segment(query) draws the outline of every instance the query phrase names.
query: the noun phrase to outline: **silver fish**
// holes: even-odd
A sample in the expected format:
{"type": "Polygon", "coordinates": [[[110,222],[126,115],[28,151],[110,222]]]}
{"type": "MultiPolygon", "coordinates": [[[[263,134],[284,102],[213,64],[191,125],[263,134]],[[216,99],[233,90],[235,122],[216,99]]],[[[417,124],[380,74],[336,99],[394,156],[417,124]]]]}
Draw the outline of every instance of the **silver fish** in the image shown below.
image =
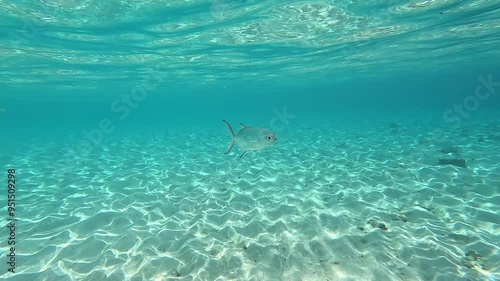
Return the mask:
{"type": "Polygon", "coordinates": [[[271,131],[269,129],[253,127],[248,127],[244,124],[240,123],[242,127],[239,132],[235,135],[233,130],[230,124],[226,120],[222,120],[226,125],[230,133],[232,138],[229,146],[225,153],[226,154],[230,152],[236,142],[243,151],[239,158],[243,157],[247,151],[257,151],[273,145],[278,139],[276,135],[271,131]]]}

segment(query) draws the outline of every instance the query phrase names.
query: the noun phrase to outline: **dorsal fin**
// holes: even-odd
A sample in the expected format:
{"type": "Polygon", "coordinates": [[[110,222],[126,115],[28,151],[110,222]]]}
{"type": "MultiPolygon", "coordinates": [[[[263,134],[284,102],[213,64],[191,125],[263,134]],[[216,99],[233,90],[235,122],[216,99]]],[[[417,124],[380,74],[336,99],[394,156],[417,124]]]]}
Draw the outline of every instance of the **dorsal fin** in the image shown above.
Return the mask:
{"type": "Polygon", "coordinates": [[[240,123],[242,127],[243,128],[247,128],[247,126],[242,123],[240,123]]]}

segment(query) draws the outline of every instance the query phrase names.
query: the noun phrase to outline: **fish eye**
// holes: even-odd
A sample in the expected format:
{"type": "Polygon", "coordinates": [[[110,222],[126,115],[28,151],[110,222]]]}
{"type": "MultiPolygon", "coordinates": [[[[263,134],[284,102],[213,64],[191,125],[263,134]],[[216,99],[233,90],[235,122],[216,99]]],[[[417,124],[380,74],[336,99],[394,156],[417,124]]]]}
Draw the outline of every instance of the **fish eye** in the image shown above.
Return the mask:
{"type": "Polygon", "coordinates": [[[271,136],[267,136],[267,140],[271,140],[272,139],[271,136]]]}

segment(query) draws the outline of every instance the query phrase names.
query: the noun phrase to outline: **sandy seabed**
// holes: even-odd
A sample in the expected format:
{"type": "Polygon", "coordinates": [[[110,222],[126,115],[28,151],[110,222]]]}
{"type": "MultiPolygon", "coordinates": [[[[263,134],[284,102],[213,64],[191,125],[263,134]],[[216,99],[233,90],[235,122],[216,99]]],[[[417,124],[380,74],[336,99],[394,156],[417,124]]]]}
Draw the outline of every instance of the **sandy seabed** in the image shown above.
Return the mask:
{"type": "MultiPolygon", "coordinates": [[[[34,141],[9,152],[17,157],[0,156],[6,167],[16,166],[18,178],[18,199],[17,262],[16,275],[1,271],[0,278],[31,281],[108,280],[247,280],[251,281],[366,280],[500,280],[500,126],[497,121],[436,135],[434,129],[423,125],[388,124],[377,127],[304,127],[282,132],[276,145],[260,152],[250,153],[238,160],[239,148],[227,155],[223,154],[230,139],[224,127],[218,132],[177,133],[157,132],[148,137],[133,134],[111,137],[84,157],[71,155],[69,147],[56,142],[34,141]],[[466,158],[467,168],[450,165],[436,165],[439,158],[466,158]]],[[[1,243],[2,257],[8,249],[6,243],[1,243]]],[[[0,237],[8,237],[7,229],[1,228],[0,237]]]]}

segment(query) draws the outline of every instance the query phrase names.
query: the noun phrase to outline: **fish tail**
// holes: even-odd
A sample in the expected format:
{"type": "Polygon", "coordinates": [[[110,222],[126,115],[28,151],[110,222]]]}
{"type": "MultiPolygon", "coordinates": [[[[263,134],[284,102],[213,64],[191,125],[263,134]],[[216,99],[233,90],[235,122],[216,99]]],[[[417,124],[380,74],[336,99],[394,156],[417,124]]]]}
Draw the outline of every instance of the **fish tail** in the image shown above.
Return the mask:
{"type": "Polygon", "coordinates": [[[230,152],[234,145],[234,132],[231,126],[226,120],[222,120],[226,125],[231,135],[231,141],[228,148],[225,153],[226,154],[230,152]]]}

